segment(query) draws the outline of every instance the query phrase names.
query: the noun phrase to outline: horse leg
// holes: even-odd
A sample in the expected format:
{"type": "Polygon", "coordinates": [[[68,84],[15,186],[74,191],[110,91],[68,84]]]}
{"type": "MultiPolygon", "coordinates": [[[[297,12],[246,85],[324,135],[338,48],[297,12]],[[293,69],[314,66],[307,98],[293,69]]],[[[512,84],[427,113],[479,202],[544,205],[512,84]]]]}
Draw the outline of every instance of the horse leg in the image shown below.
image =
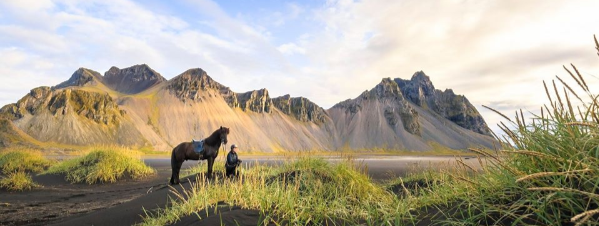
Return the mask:
{"type": "Polygon", "coordinates": [[[180,182],[179,177],[180,170],[183,163],[183,161],[178,161],[175,154],[175,151],[173,151],[171,158],[172,175],[170,180],[170,184],[172,185],[181,183],[180,182]]]}
{"type": "Polygon", "coordinates": [[[211,179],[213,175],[213,169],[214,157],[211,157],[207,159],[208,161],[208,168],[207,172],[208,171],[207,175],[209,179],[211,179]]]}

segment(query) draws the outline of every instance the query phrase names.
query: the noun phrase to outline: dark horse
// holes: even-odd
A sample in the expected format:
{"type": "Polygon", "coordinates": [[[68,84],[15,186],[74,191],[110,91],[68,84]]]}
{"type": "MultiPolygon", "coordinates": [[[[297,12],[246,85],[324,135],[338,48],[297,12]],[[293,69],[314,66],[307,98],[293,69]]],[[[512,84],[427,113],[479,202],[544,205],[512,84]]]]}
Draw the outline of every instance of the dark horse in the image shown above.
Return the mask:
{"type": "Polygon", "coordinates": [[[227,136],[229,133],[229,128],[222,127],[214,132],[209,137],[204,140],[203,150],[202,154],[199,154],[194,151],[194,148],[191,142],[184,142],[180,144],[173,149],[171,159],[172,175],[170,180],[170,184],[180,184],[179,173],[182,165],[184,161],[189,160],[208,160],[208,177],[211,178],[213,170],[213,164],[215,159],[218,155],[221,144],[228,144],[227,136]]]}

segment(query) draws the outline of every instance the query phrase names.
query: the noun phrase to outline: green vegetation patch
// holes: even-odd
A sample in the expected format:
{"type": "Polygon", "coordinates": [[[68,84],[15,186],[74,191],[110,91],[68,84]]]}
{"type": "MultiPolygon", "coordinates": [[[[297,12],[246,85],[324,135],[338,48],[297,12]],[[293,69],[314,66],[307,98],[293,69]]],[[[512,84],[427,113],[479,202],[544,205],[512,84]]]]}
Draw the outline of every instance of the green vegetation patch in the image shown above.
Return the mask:
{"type": "Polygon", "coordinates": [[[46,159],[39,151],[29,150],[11,150],[0,155],[0,169],[3,174],[9,174],[15,172],[34,172],[36,173],[41,172],[52,164],[52,161],[46,159]]]}
{"type": "Polygon", "coordinates": [[[84,182],[89,184],[100,183],[112,183],[124,178],[141,179],[149,176],[155,174],[155,170],[148,166],[140,159],[138,154],[132,151],[125,149],[114,149],[107,148],[103,149],[97,149],[84,156],[64,161],[52,167],[45,172],[47,174],[64,174],[66,180],[72,183],[77,183],[84,182]]]}
{"type": "Polygon", "coordinates": [[[228,204],[238,206],[247,209],[256,209],[266,213],[265,222],[272,221],[282,222],[293,225],[320,225],[341,222],[352,224],[368,222],[395,222],[401,218],[397,215],[406,211],[397,211],[399,207],[396,196],[386,190],[382,186],[375,184],[363,173],[361,168],[349,161],[336,164],[331,164],[322,159],[308,158],[303,158],[277,167],[270,167],[258,165],[247,169],[242,169],[241,177],[237,179],[216,179],[208,183],[203,178],[199,178],[197,183],[193,184],[192,188],[179,195],[179,199],[174,205],[145,218],[144,225],[163,225],[174,222],[181,217],[200,211],[205,211],[223,201],[228,204]]]}
{"type": "Polygon", "coordinates": [[[526,119],[521,111],[512,119],[498,112],[506,121],[499,125],[504,134],[500,139],[504,145],[501,154],[496,156],[476,150],[472,150],[486,156],[492,164],[484,173],[468,179],[472,185],[470,195],[463,195],[451,205],[439,205],[440,209],[445,209],[442,217],[437,217],[446,225],[599,225],[599,118],[597,112],[599,108],[598,96],[592,93],[576,67],[565,68],[572,82],[569,84],[559,77],[550,84],[543,83],[550,104],[544,106],[539,114],[526,119]]]}
{"type": "Polygon", "coordinates": [[[14,172],[10,173],[6,176],[0,178],[0,188],[3,188],[12,191],[17,191],[30,190],[37,187],[41,186],[33,182],[32,178],[27,173],[20,171],[18,172],[14,172]]]}

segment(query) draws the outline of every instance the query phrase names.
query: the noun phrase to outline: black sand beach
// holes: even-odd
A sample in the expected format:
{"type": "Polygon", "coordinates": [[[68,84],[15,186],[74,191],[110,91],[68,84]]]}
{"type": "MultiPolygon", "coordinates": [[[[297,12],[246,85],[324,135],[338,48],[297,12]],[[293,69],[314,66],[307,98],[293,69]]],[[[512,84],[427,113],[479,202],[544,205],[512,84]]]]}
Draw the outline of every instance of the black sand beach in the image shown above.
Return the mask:
{"type": "MultiPolygon", "coordinates": [[[[168,205],[170,190],[166,184],[170,176],[170,160],[165,158],[145,158],[145,163],[157,170],[157,175],[140,181],[127,181],[110,184],[89,185],[85,184],[68,184],[61,176],[51,175],[34,176],[34,181],[45,186],[31,191],[19,192],[0,191],[0,225],[131,225],[142,221],[142,216],[146,215],[145,211],[151,212],[157,208],[162,208],[168,205]]],[[[374,156],[354,159],[356,162],[363,165],[365,170],[374,181],[382,181],[404,175],[409,171],[424,167],[442,167],[448,163],[454,161],[454,157],[419,157],[374,156]]],[[[211,225],[215,223],[227,225],[256,225],[264,215],[257,210],[248,210],[233,206],[219,205],[216,210],[198,212],[201,220],[195,215],[185,217],[173,225],[211,225]]],[[[244,162],[249,168],[255,163],[273,165],[284,163],[285,159],[273,157],[245,157],[244,162]]],[[[192,181],[196,178],[192,177],[182,179],[182,184],[174,187],[179,190],[190,186],[188,179],[192,181]]],[[[183,165],[183,169],[193,166],[198,162],[188,161],[183,165]]],[[[465,160],[471,165],[478,165],[478,161],[474,159],[465,160]]],[[[341,161],[336,158],[327,158],[332,162],[341,161]]]]}

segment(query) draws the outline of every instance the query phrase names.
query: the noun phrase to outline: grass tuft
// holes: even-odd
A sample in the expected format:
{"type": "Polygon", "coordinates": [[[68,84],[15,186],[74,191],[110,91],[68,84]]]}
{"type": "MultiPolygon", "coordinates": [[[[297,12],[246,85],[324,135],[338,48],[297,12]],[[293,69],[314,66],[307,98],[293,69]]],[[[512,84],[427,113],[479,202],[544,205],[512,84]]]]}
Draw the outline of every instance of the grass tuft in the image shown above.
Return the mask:
{"type": "Polygon", "coordinates": [[[9,174],[15,172],[34,172],[36,173],[41,172],[52,164],[52,161],[46,159],[39,151],[29,150],[11,150],[0,155],[0,169],[3,174],[9,174]]]}
{"type": "Polygon", "coordinates": [[[191,189],[175,194],[179,198],[172,206],[144,219],[144,225],[163,225],[175,222],[182,216],[189,215],[199,211],[204,211],[222,202],[248,209],[257,209],[269,216],[264,217],[264,222],[275,221],[293,225],[322,225],[340,222],[352,224],[382,222],[392,222],[397,216],[397,197],[380,186],[375,184],[362,172],[362,168],[350,161],[335,164],[331,164],[322,159],[308,158],[301,158],[300,160],[289,162],[280,166],[270,167],[255,165],[251,168],[242,169],[241,178],[235,179],[216,179],[206,184],[204,178],[199,178],[197,183],[193,184],[191,189]]]}
{"type": "Polygon", "coordinates": [[[12,191],[17,191],[30,190],[37,187],[41,186],[33,182],[32,178],[26,173],[21,171],[18,172],[14,172],[10,173],[6,176],[1,178],[0,181],[0,188],[3,188],[12,191]]]}
{"type": "Polygon", "coordinates": [[[484,189],[476,188],[467,195],[462,195],[454,205],[454,211],[444,211],[443,222],[448,225],[599,225],[599,145],[599,118],[596,113],[599,108],[598,96],[592,93],[577,68],[571,65],[573,70],[564,67],[577,86],[572,86],[558,77],[563,86],[561,90],[552,82],[554,92],[550,93],[545,84],[546,93],[551,105],[546,105],[540,116],[535,114],[527,124],[522,115],[516,114],[515,120],[508,120],[509,126],[501,123],[500,127],[506,135],[498,139],[503,141],[505,151],[499,156],[490,156],[491,163],[484,174],[474,176],[472,180],[479,181],[498,181],[493,185],[479,183],[484,189]],[[569,96],[574,96],[580,103],[574,103],[569,96]],[[583,91],[578,94],[574,88],[583,91]]]}
{"type": "Polygon", "coordinates": [[[105,148],[98,148],[84,156],[64,161],[52,167],[45,172],[47,174],[64,174],[66,180],[72,183],[77,183],[84,182],[89,184],[100,183],[112,183],[123,178],[140,179],[155,174],[155,170],[143,163],[139,157],[139,153],[127,149],[105,148]]]}

